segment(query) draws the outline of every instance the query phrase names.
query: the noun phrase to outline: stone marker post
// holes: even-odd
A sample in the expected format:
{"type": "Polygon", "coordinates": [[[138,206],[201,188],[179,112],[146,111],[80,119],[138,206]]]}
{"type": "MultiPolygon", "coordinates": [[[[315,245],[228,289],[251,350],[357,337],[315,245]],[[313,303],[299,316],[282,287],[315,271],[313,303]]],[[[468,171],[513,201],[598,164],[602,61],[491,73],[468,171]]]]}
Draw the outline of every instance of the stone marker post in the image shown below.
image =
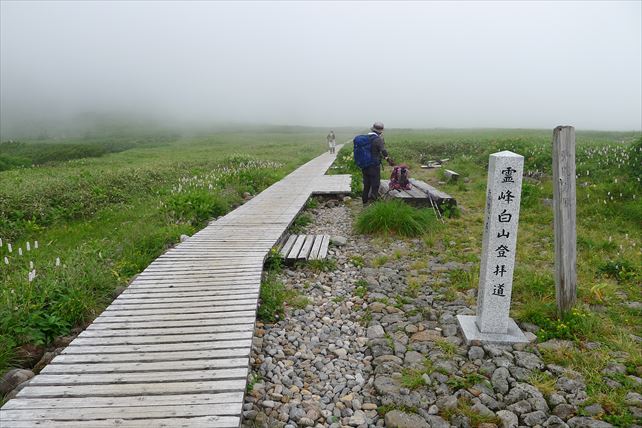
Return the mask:
{"type": "Polygon", "coordinates": [[[515,322],[509,316],[516,249],[517,226],[519,218],[523,165],[524,161],[523,156],[507,151],[490,154],[489,163],[484,231],[477,306],[477,316],[458,315],[458,320],[467,342],[478,341],[493,343],[516,343],[528,341],[515,322]]]}
{"type": "Polygon", "coordinates": [[[571,126],[559,126],[554,129],[552,158],[553,162],[553,197],[554,219],[556,296],[558,313],[562,314],[569,311],[574,305],[576,300],[576,177],[575,152],[575,129],[571,126]]]}

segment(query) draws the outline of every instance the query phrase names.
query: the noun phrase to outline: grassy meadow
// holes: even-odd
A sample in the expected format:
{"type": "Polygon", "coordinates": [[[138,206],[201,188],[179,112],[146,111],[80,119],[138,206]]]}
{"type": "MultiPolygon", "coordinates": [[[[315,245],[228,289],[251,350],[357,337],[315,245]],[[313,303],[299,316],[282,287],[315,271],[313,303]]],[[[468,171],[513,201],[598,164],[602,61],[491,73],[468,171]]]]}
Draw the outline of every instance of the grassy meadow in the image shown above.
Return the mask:
{"type": "MultiPolygon", "coordinates": [[[[554,273],[554,248],[551,170],[552,131],[514,130],[453,131],[433,131],[395,130],[386,133],[386,145],[396,163],[407,163],[411,168],[411,177],[426,181],[452,195],[458,202],[458,209],[448,213],[444,226],[432,220],[433,229],[421,234],[426,250],[424,254],[409,254],[417,266],[426,266],[430,257],[439,257],[442,261],[473,262],[476,266],[469,271],[456,271],[441,281],[446,301],[463,300],[472,305],[476,300],[469,291],[477,288],[483,228],[488,159],[490,153],[509,149],[526,157],[511,314],[517,321],[535,324],[539,341],[558,339],[572,341],[576,346],[544,353],[545,362],[569,367],[581,373],[587,381],[587,391],[592,401],[600,403],[607,412],[604,418],[617,425],[627,426],[632,420],[623,402],[626,391],[642,392],[642,386],[634,384],[623,375],[614,376],[614,382],[604,382],[602,371],[608,364],[615,361],[625,364],[630,375],[642,376],[642,264],[642,140],[639,133],[578,132],[576,152],[577,198],[578,301],[574,310],[559,318],[556,312],[554,273]],[[461,174],[458,182],[448,184],[442,169],[420,169],[419,165],[428,160],[450,158],[445,167],[461,174]]],[[[339,156],[340,171],[355,171],[349,149],[345,147],[339,156]]],[[[386,245],[392,237],[397,240],[402,233],[391,235],[384,230],[381,244],[386,245]]],[[[409,278],[409,283],[419,284],[423,278],[409,278]]],[[[361,216],[372,215],[373,209],[367,209],[361,216]]],[[[354,190],[359,191],[359,180],[355,180],[354,190]]],[[[381,174],[387,178],[390,167],[381,174]]]]}
{"type": "Polygon", "coordinates": [[[184,234],[190,235],[204,226],[208,219],[224,214],[242,202],[244,193],[256,194],[297,167],[325,150],[325,133],[316,129],[272,129],[264,131],[236,131],[189,138],[167,135],[90,138],[75,140],[0,142],[0,345],[0,373],[17,364],[36,347],[49,344],[54,338],[90,321],[112,301],[115,293],[184,234]]]}
{"type": "MultiPolygon", "coordinates": [[[[93,138],[66,141],[2,142],[0,149],[0,373],[21,361],[26,347],[48,343],[93,319],[113,298],[115,292],[184,234],[191,235],[211,218],[223,214],[242,202],[244,192],[255,194],[325,149],[325,131],[302,128],[259,131],[233,131],[189,138],[169,135],[93,138]]],[[[430,258],[477,264],[471,271],[457,271],[442,279],[445,299],[476,302],[469,291],[477,287],[483,223],[488,154],[507,149],[526,156],[513,295],[512,317],[537,326],[540,341],[563,338],[577,345],[544,354],[545,361],[570,367],[585,375],[591,400],[602,403],[613,423],[627,424],[622,399],[628,390],[642,391],[623,375],[615,379],[622,387],[604,384],[601,371],[610,361],[622,361],[631,375],[642,376],[642,310],[629,302],[642,302],[642,141],[639,133],[577,132],[578,303],[574,311],[559,319],[555,304],[551,155],[552,130],[393,130],[386,132],[386,143],[394,161],[411,165],[411,176],[431,183],[457,198],[459,208],[448,212],[443,226],[425,213],[413,214],[412,223],[395,224],[383,222],[383,228],[399,227],[399,233],[378,238],[383,245],[407,235],[421,235],[426,251],[405,255],[424,267],[430,258]],[[427,160],[450,158],[446,166],[462,175],[457,183],[446,183],[442,169],[419,169],[427,160]]],[[[353,172],[353,191],[359,191],[360,177],[351,159],[351,144],[341,149],[334,173],[353,172]]],[[[377,218],[387,216],[385,207],[368,212],[373,218],[355,224],[366,234],[377,218]]],[[[353,136],[346,133],[337,137],[342,142],[353,136]]],[[[422,278],[409,278],[409,283],[421,284],[422,278]]]]}

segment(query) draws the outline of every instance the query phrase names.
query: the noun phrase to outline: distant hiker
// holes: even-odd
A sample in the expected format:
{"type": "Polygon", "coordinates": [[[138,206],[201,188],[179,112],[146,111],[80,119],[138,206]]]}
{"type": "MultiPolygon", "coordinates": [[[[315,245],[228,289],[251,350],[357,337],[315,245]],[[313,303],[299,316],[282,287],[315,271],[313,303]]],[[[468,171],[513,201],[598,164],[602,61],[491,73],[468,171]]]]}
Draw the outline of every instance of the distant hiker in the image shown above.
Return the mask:
{"type": "Polygon", "coordinates": [[[329,148],[329,152],[331,153],[335,153],[336,144],[335,135],[333,130],[331,130],[327,137],[327,140],[329,148]]]}
{"type": "Polygon", "coordinates": [[[379,195],[380,179],[380,172],[382,158],[387,160],[390,165],[393,165],[385,148],[383,136],[384,126],[382,122],[375,122],[371,128],[371,132],[366,135],[360,135],[354,138],[354,158],[355,162],[362,172],[363,180],[363,186],[362,201],[364,205],[377,199],[379,195]]]}

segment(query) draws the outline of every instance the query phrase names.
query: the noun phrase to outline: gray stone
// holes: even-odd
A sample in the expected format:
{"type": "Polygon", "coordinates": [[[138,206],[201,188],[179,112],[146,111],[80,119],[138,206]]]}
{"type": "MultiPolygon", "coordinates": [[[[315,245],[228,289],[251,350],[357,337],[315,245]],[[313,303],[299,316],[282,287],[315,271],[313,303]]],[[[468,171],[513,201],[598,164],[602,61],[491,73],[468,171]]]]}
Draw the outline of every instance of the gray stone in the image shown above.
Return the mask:
{"type": "Polygon", "coordinates": [[[518,415],[521,415],[532,412],[532,407],[528,401],[526,400],[522,400],[508,406],[507,409],[513,412],[518,415]]]}
{"type": "Polygon", "coordinates": [[[472,410],[482,416],[492,417],[495,416],[494,412],[492,411],[484,405],[482,403],[478,402],[471,406],[471,411],[472,410]]]}
{"type": "Polygon", "coordinates": [[[362,425],[367,423],[367,421],[365,413],[361,410],[356,410],[354,414],[350,417],[348,424],[348,425],[353,426],[357,426],[362,425]]]}
{"type": "Polygon", "coordinates": [[[543,425],[543,426],[547,428],[568,428],[568,426],[563,420],[558,417],[553,415],[554,416],[550,416],[543,425]]]}
{"type": "Polygon", "coordinates": [[[425,415],[424,418],[428,423],[431,428],[449,428],[450,424],[445,420],[441,417],[436,415],[425,415]]]}
{"type": "Polygon", "coordinates": [[[544,365],[540,358],[534,354],[526,352],[518,352],[514,352],[516,364],[529,370],[540,369],[544,368],[544,365]]]}
{"type": "Polygon", "coordinates": [[[375,339],[382,338],[385,336],[385,332],[382,326],[380,325],[373,325],[367,328],[367,337],[370,339],[375,339]]]}
{"type": "Polygon", "coordinates": [[[609,428],[614,426],[606,422],[597,420],[589,417],[574,417],[567,421],[568,426],[571,428],[609,428]]]}
{"type": "Polygon", "coordinates": [[[560,404],[565,404],[566,402],[565,398],[561,394],[555,393],[554,393],[549,396],[549,402],[550,406],[554,407],[560,404]]]}
{"type": "Polygon", "coordinates": [[[606,375],[617,375],[622,374],[622,375],[626,374],[626,366],[622,364],[613,362],[609,362],[606,368],[602,370],[602,373],[606,375]]]}
{"type": "Polygon", "coordinates": [[[398,410],[394,410],[389,412],[385,414],[385,426],[388,428],[430,428],[430,425],[421,417],[419,415],[406,413],[398,410]]]}
{"type": "Polygon", "coordinates": [[[468,352],[468,356],[470,360],[474,360],[481,359],[483,358],[485,354],[483,348],[476,346],[471,346],[468,352]]]}
{"type": "Polygon", "coordinates": [[[547,420],[547,416],[545,412],[537,410],[539,411],[532,412],[522,415],[523,420],[526,425],[530,426],[541,425],[547,420]]]}
{"type": "Polygon", "coordinates": [[[538,411],[536,410],[547,412],[549,411],[549,407],[546,401],[543,396],[539,396],[535,397],[531,397],[527,400],[531,405],[534,411],[538,411]]]}
{"type": "Polygon", "coordinates": [[[404,360],[404,364],[408,366],[414,367],[418,367],[423,366],[424,362],[426,359],[423,354],[420,353],[415,351],[408,351],[405,355],[404,360]]]}
{"type": "Polygon", "coordinates": [[[377,392],[382,395],[387,394],[398,394],[400,390],[400,387],[392,378],[384,376],[377,376],[374,382],[374,386],[377,392]]]}
{"type": "Polygon", "coordinates": [[[564,391],[570,393],[574,393],[581,389],[585,388],[584,384],[576,380],[565,377],[560,377],[556,383],[556,388],[564,391]]]}
{"type": "Polygon", "coordinates": [[[518,416],[512,412],[507,410],[499,410],[496,414],[500,421],[500,428],[517,428],[519,423],[518,416]]]}
{"type": "Polygon", "coordinates": [[[335,245],[338,246],[343,246],[347,244],[347,238],[342,236],[335,235],[330,237],[330,242],[335,245]]]}
{"type": "Polygon", "coordinates": [[[6,394],[15,388],[22,383],[32,378],[35,375],[32,371],[24,369],[12,369],[3,376],[0,380],[0,397],[6,394]]]}
{"type": "Polygon", "coordinates": [[[498,367],[494,372],[491,378],[491,382],[495,390],[500,393],[505,394],[509,389],[508,379],[510,376],[509,370],[504,367],[498,367]]]}
{"type": "Polygon", "coordinates": [[[450,410],[455,409],[458,405],[458,401],[457,397],[453,396],[446,396],[437,400],[436,404],[440,410],[450,410]]]}
{"type": "Polygon", "coordinates": [[[586,406],[583,410],[584,414],[588,416],[596,416],[600,415],[604,413],[604,410],[600,404],[596,403],[593,404],[588,406],[586,406]]]}
{"type": "Polygon", "coordinates": [[[575,406],[568,404],[559,404],[554,407],[552,413],[556,416],[560,417],[561,419],[566,420],[570,418],[576,414],[577,410],[575,406]]]}
{"type": "Polygon", "coordinates": [[[628,405],[642,407],[642,395],[638,393],[634,392],[628,392],[625,397],[625,403],[628,405]]]}
{"type": "Polygon", "coordinates": [[[309,427],[314,426],[314,421],[309,418],[305,417],[304,417],[299,420],[298,424],[301,426],[309,427]]]}

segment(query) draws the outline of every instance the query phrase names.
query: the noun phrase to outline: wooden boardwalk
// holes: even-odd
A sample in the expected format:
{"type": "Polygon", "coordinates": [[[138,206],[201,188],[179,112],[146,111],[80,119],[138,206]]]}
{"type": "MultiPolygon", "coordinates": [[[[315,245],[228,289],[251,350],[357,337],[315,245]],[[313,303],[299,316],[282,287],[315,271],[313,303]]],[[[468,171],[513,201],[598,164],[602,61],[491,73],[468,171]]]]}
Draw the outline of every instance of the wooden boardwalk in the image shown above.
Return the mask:
{"type": "Polygon", "coordinates": [[[337,155],[326,153],[305,164],[282,180],[158,258],[82,333],[14,398],[0,408],[0,426],[4,428],[27,427],[238,427],[240,422],[264,258],[302,208],[311,194],[348,193],[350,189],[350,176],[323,176],[337,155]]]}

